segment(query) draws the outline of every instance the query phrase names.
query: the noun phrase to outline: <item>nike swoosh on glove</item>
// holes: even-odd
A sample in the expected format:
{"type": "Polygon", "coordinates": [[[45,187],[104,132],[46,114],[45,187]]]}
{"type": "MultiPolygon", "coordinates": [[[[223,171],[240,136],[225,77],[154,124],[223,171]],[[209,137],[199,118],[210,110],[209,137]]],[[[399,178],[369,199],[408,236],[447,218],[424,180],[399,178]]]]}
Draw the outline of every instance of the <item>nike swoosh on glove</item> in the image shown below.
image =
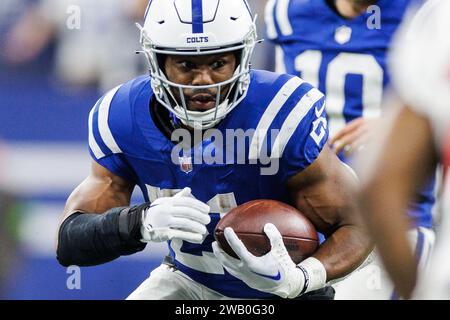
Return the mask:
{"type": "Polygon", "coordinates": [[[290,257],[283,242],[282,236],[276,227],[272,224],[265,224],[264,231],[271,242],[271,251],[263,256],[257,257],[250,253],[242,242],[237,236],[231,227],[224,230],[224,235],[230,246],[240,259],[236,259],[230,256],[220,248],[217,242],[212,243],[213,250],[215,255],[230,274],[246,283],[250,287],[257,290],[274,294],[284,298],[294,298],[303,293],[305,286],[305,274],[297,267],[290,257]]]}

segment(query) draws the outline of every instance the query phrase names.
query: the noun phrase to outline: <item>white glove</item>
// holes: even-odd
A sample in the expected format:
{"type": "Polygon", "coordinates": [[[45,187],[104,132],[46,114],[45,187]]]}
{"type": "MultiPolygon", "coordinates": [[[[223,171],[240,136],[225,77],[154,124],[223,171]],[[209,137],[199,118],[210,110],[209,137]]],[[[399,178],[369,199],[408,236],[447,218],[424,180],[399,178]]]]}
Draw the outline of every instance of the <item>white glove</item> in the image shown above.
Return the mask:
{"type": "Polygon", "coordinates": [[[142,213],[142,220],[141,233],[143,242],[162,242],[175,238],[194,243],[201,243],[206,236],[207,232],[206,226],[211,220],[209,215],[210,207],[192,196],[190,188],[185,188],[173,197],[166,197],[160,198],[153,202],[149,208],[142,213]]]}
{"type": "Polygon", "coordinates": [[[274,294],[284,298],[294,298],[309,291],[317,289],[325,285],[326,277],[326,272],[322,264],[316,258],[309,258],[305,260],[306,264],[306,268],[302,267],[303,262],[297,267],[290,257],[283,242],[282,236],[278,230],[274,225],[269,223],[265,225],[264,230],[270,241],[272,247],[270,252],[261,257],[257,257],[250,253],[242,242],[231,228],[225,228],[224,234],[230,246],[240,259],[236,259],[230,256],[222,250],[215,241],[212,245],[214,253],[224,267],[230,274],[246,283],[250,287],[257,290],[274,294]],[[314,259],[314,267],[317,269],[317,261],[323,269],[320,271],[321,275],[313,281],[313,286],[311,286],[310,272],[317,275],[316,270],[309,271],[310,259],[314,259]]]}

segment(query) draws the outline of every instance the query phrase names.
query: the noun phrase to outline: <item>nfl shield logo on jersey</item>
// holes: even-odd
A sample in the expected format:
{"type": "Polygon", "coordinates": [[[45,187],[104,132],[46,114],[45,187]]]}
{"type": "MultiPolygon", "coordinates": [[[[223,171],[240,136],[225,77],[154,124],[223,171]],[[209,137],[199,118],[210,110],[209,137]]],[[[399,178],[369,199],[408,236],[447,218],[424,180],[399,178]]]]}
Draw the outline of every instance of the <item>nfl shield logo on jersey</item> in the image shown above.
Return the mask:
{"type": "Polygon", "coordinates": [[[181,169],[185,174],[192,172],[193,169],[192,158],[187,156],[181,156],[183,157],[179,157],[180,170],[181,169]]]}
{"type": "Polygon", "coordinates": [[[336,29],[335,36],[335,41],[340,44],[342,45],[350,41],[352,34],[352,29],[349,27],[344,25],[336,29]]]}

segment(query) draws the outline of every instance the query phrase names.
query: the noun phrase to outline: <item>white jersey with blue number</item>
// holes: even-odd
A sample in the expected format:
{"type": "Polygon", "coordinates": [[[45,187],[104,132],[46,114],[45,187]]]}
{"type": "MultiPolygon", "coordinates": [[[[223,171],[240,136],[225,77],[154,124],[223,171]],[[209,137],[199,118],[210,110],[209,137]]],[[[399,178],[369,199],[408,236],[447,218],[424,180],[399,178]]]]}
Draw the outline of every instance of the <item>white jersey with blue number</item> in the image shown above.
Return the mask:
{"type": "Polygon", "coordinates": [[[231,209],[246,202],[257,199],[273,199],[289,203],[286,187],[286,181],[315,161],[327,141],[328,133],[323,94],[308,83],[294,76],[255,70],[251,72],[251,81],[247,96],[215,129],[226,140],[222,144],[208,135],[182,157],[194,159],[198,154],[225,155],[225,161],[180,163],[174,162],[172,152],[176,144],[167,138],[157,127],[151,116],[150,102],[154,99],[149,77],[145,76],[137,78],[114,89],[101,98],[92,110],[89,117],[89,142],[90,152],[94,160],[115,174],[138,185],[147,201],[153,201],[159,197],[170,196],[185,187],[191,187],[193,196],[211,206],[211,222],[207,227],[209,233],[201,245],[178,240],[168,241],[169,249],[177,267],[194,280],[228,297],[245,298],[269,298],[273,295],[254,290],[238,279],[227,273],[213,254],[211,245],[215,227],[220,219],[231,209]],[[226,134],[237,130],[257,132],[231,154],[222,149],[234,144],[234,136],[226,134]],[[265,176],[261,170],[269,166],[261,160],[264,153],[278,160],[278,170],[265,176]],[[237,165],[235,160],[243,154],[248,161],[237,165]]]}

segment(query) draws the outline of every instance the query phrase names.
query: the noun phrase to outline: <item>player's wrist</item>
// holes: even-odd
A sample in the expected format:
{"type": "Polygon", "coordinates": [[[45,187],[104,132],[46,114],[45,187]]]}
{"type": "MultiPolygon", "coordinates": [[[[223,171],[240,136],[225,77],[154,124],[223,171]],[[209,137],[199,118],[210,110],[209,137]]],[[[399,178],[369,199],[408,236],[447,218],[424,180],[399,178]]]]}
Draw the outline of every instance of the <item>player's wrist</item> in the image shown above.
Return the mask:
{"type": "Polygon", "coordinates": [[[155,221],[152,221],[158,217],[154,217],[159,213],[153,211],[151,206],[147,206],[149,207],[143,208],[140,213],[141,221],[140,225],[141,241],[144,242],[159,242],[157,238],[156,240],[155,233],[155,229],[154,227],[155,221]]]}
{"type": "Polygon", "coordinates": [[[147,202],[140,205],[124,208],[121,212],[119,218],[119,232],[122,239],[130,241],[140,242],[142,238],[142,233],[141,228],[143,223],[142,218],[143,213],[147,210],[150,205],[151,204],[147,202]]]}
{"type": "Polygon", "coordinates": [[[140,212],[141,221],[140,226],[141,242],[163,242],[169,240],[170,227],[169,226],[171,214],[171,205],[167,203],[170,198],[159,198],[150,205],[142,209],[140,212]]]}
{"type": "Polygon", "coordinates": [[[323,288],[326,284],[326,278],[327,280],[326,270],[323,264],[317,259],[313,257],[309,257],[301,262],[296,266],[299,271],[304,278],[303,287],[301,288],[296,296],[302,295],[308,292],[314,291],[323,288]]]}

